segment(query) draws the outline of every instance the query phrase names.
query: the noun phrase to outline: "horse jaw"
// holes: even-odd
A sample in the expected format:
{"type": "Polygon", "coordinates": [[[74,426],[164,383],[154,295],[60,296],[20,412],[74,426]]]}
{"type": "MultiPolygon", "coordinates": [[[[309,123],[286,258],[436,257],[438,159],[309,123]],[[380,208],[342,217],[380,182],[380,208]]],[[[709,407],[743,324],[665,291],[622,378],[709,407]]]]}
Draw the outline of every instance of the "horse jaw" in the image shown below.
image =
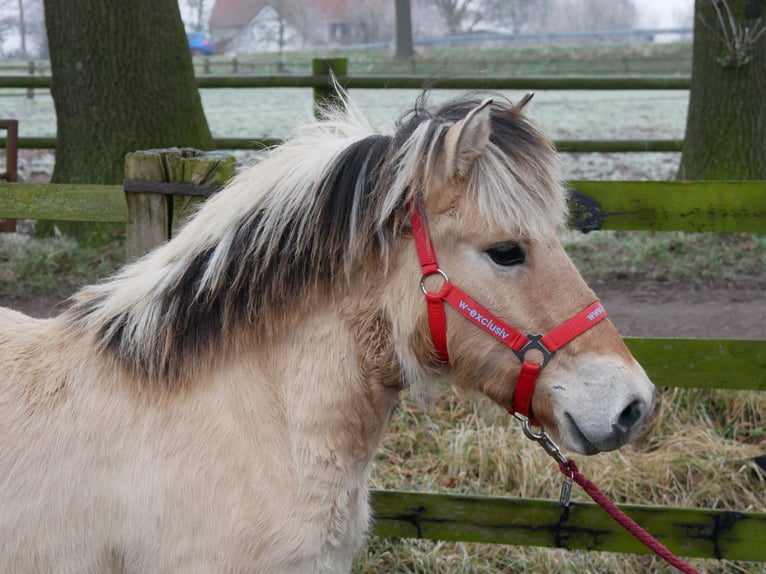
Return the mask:
{"type": "Polygon", "coordinates": [[[544,401],[546,405],[540,409],[540,417],[547,432],[564,448],[581,454],[590,455],[617,449],[633,440],[653,410],[655,401],[655,388],[640,365],[632,357],[626,362],[624,357],[586,353],[578,357],[577,366],[566,367],[555,375],[556,382],[541,380],[537,394],[538,403],[544,401]]]}

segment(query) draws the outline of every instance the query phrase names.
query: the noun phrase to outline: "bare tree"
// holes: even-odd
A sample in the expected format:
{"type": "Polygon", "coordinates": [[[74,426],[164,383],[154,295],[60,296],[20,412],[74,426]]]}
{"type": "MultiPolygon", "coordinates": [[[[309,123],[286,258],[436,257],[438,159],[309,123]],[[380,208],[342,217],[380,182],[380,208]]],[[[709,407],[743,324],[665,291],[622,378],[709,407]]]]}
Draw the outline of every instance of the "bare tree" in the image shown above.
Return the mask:
{"type": "Polygon", "coordinates": [[[429,0],[444,20],[447,27],[448,33],[453,34],[472,32],[482,20],[484,12],[481,0],[429,0]]]}
{"type": "Polygon", "coordinates": [[[398,60],[408,60],[414,55],[411,16],[411,8],[409,0],[396,0],[395,6],[396,8],[396,43],[395,58],[398,60]]]}
{"type": "Polygon", "coordinates": [[[553,9],[554,0],[484,0],[485,19],[489,22],[493,22],[498,27],[510,30],[513,33],[517,33],[542,29],[546,14],[553,9]]]}
{"type": "Polygon", "coordinates": [[[553,4],[549,12],[549,17],[547,23],[549,29],[562,30],[583,30],[624,29],[633,27],[638,20],[638,13],[633,0],[553,0],[553,4]]]}
{"type": "Polygon", "coordinates": [[[204,17],[206,5],[205,0],[187,0],[187,4],[192,14],[192,28],[196,31],[201,31],[205,29],[204,22],[204,17]]]}
{"type": "MultiPolygon", "coordinates": [[[[357,0],[354,4],[354,11],[355,25],[359,41],[367,43],[393,39],[396,20],[395,11],[390,2],[384,2],[377,0],[357,0]]],[[[396,2],[407,4],[409,12],[410,0],[396,0],[396,2]]]]}
{"type": "Polygon", "coordinates": [[[489,28],[510,30],[513,34],[525,31],[556,30],[580,30],[618,28],[629,28],[634,26],[638,19],[638,13],[633,0],[426,0],[427,5],[435,10],[444,22],[448,33],[453,34],[476,32],[480,25],[489,28]]]}
{"type": "Polygon", "coordinates": [[[16,27],[17,22],[15,17],[10,14],[15,7],[12,8],[12,3],[16,0],[0,0],[0,14],[5,14],[5,16],[0,19],[0,56],[2,53],[3,36],[12,32],[16,27]]]}
{"type": "Polygon", "coordinates": [[[23,57],[27,58],[26,37],[26,26],[24,16],[24,0],[18,0],[19,25],[19,29],[21,45],[21,50],[23,57]]]}
{"type": "Polygon", "coordinates": [[[17,36],[20,42],[18,53],[22,58],[28,58],[36,55],[45,54],[47,44],[45,40],[44,20],[42,6],[42,0],[0,0],[0,14],[5,15],[0,21],[0,49],[2,45],[2,36],[17,36]]]}

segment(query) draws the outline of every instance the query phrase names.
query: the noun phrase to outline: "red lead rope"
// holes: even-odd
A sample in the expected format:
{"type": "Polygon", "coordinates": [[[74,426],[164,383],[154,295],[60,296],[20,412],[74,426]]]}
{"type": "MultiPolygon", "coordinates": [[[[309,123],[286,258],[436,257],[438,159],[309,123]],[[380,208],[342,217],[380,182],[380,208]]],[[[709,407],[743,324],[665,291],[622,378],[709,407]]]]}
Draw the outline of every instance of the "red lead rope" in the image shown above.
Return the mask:
{"type": "Polygon", "coordinates": [[[559,468],[565,476],[570,477],[600,506],[621,526],[648,548],[669,564],[685,574],[701,574],[700,572],[676,556],[661,543],[622,511],[616,504],[603,494],[597,486],[580,472],[573,460],[568,459],[568,466],[560,462],[559,468]]]}

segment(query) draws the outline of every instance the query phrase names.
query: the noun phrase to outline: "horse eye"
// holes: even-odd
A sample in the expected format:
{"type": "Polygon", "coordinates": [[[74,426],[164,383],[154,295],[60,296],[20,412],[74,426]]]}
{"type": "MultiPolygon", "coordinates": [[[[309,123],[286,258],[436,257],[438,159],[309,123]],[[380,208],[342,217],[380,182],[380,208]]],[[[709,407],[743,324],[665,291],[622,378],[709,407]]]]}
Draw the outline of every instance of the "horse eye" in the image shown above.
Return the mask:
{"type": "Polygon", "coordinates": [[[502,266],[511,266],[523,264],[526,256],[524,249],[519,243],[513,242],[506,242],[494,246],[486,250],[486,252],[495,264],[502,266]]]}

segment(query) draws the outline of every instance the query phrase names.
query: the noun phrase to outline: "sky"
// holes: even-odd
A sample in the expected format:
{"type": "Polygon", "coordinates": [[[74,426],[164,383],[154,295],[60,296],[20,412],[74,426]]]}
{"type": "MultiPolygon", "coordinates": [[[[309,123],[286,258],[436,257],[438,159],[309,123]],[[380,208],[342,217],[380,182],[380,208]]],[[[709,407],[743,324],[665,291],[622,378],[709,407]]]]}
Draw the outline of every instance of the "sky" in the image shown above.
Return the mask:
{"type": "Polygon", "coordinates": [[[690,18],[693,11],[694,0],[634,0],[634,4],[638,11],[641,19],[640,23],[642,27],[677,27],[680,25],[691,25],[690,18]]]}

